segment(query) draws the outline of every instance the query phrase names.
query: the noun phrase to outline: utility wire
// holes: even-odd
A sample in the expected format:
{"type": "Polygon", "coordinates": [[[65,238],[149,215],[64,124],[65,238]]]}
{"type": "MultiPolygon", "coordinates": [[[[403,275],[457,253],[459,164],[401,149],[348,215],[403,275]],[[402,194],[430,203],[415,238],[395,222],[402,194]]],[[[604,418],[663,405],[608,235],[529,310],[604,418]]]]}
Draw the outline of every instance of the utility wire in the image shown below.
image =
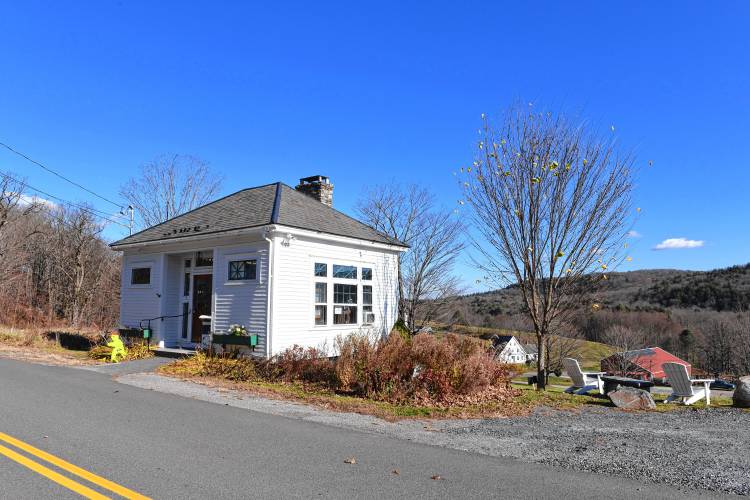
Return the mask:
{"type": "Polygon", "coordinates": [[[91,190],[53,170],[52,169],[33,159],[21,152],[4,143],[0,142],[0,146],[5,148],[17,155],[40,167],[46,171],[87,192],[121,209],[123,205],[120,203],[115,202],[91,190]]]}
{"type": "Polygon", "coordinates": [[[124,227],[130,227],[123,223],[109,218],[113,215],[81,204],[74,203],[36,188],[21,180],[9,174],[0,171],[0,176],[10,179],[24,186],[37,193],[56,200],[62,203],[69,205],[87,212],[99,218],[124,227]]]}

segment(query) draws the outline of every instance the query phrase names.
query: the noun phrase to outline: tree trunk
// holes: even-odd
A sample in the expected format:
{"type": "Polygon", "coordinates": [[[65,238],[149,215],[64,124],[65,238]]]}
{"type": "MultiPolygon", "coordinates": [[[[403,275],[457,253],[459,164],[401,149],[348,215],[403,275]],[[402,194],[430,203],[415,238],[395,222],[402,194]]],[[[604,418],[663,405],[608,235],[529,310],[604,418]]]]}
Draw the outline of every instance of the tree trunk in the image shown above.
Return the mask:
{"type": "Polygon", "coordinates": [[[544,391],[546,386],[546,345],[544,335],[542,332],[537,332],[537,347],[538,351],[537,368],[537,390],[544,391]]]}

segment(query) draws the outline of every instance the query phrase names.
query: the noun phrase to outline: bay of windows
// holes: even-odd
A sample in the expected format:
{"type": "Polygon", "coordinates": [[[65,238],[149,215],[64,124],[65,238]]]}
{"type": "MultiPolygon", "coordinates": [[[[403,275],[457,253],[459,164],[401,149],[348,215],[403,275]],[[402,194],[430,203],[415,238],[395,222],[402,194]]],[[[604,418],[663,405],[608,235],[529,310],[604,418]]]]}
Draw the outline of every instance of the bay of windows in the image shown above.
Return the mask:
{"type": "Polygon", "coordinates": [[[359,282],[372,280],[372,268],[338,264],[330,264],[331,272],[329,276],[327,263],[316,262],[313,269],[314,277],[314,325],[319,326],[329,325],[329,315],[332,316],[332,325],[346,325],[369,324],[374,323],[373,303],[373,287],[359,282]]]}

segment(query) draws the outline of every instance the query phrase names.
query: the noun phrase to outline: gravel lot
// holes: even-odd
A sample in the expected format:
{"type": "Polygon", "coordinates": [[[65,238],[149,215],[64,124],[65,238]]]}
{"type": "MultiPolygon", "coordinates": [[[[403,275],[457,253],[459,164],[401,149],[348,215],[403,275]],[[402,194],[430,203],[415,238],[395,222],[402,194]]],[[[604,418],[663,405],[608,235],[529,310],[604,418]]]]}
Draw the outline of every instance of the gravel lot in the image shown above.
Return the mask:
{"type": "Polygon", "coordinates": [[[131,373],[117,377],[118,382],[143,388],[255,411],[395,437],[431,445],[441,446],[494,456],[512,457],[524,461],[602,474],[620,475],[649,482],[665,483],[681,488],[690,496],[698,490],[750,495],[750,413],[742,410],[713,408],[701,410],[686,408],[667,413],[628,412],[606,407],[589,407],[576,412],[539,408],[531,416],[502,419],[410,421],[389,422],[367,415],[335,412],[300,403],[262,398],[248,393],[217,388],[151,373],[131,373]]]}
{"type": "Polygon", "coordinates": [[[504,456],[513,456],[522,460],[599,473],[620,475],[674,485],[746,495],[750,495],[750,412],[733,409],[684,410],[667,413],[631,413],[609,408],[588,408],[576,413],[541,409],[527,417],[499,420],[473,421],[469,423],[450,423],[443,432],[466,439],[474,445],[498,452],[498,446],[507,446],[504,456]]]}

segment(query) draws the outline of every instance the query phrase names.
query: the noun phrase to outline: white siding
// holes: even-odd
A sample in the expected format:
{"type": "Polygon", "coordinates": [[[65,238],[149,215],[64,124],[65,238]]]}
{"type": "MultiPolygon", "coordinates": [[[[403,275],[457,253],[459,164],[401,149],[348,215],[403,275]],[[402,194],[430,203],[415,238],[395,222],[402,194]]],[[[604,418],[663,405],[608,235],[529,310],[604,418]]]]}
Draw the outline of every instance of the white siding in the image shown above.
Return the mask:
{"type": "MultiPolygon", "coordinates": [[[[145,254],[130,254],[126,253],[123,257],[123,262],[121,286],[120,324],[127,327],[138,327],[143,320],[160,316],[160,298],[162,283],[161,255],[157,253],[145,254]],[[131,285],[131,269],[139,267],[151,267],[151,279],[149,285],[131,285]]],[[[161,329],[160,321],[152,321],[154,340],[158,341],[161,329]]]]}
{"type": "MultiPolygon", "coordinates": [[[[381,250],[362,245],[331,242],[298,235],[287,244],[277,235],[273,254],[274,263],[272,319],[271,350],[275,354],[295,344],[307,347],[318,347],[324,345],[332,349],[336,336],[348,334],[359,329],[360,325],[332,325],[333,312],[329,306],[327,326],[314,326],[314,285],[315,279],[313,271],[315,262],[327,262],[330,277],[332,263],[357,266],[360,273],[362,267],[372,267],[373,273],[372,283],[373,289],[373,311],[375,315],[375,324],[362,328],[371,328],[382,335],[387,334],[395,323],[397,315],[397,255],[395,251],[381,250]]],[[[358,289],[358,324],[362,322],[361,280],[358,289]]]]}
{"type": "Polygon", "coordinates": [[[258,345],[254,352],[259,355],[265,355],[266,349],[266,325],[268,270],[268,242],[264,241],[243,245],[219,247],[215,251],[213,284],[214,296],[212,330],[217,333],[225,333],[231,324],[244,324],[249,332],[258,335],[258,345]],[[231,260],[257,259],[257,269],[256,280],[244,282],[232,282],[228,280],[228,265],[231,260]]]}

